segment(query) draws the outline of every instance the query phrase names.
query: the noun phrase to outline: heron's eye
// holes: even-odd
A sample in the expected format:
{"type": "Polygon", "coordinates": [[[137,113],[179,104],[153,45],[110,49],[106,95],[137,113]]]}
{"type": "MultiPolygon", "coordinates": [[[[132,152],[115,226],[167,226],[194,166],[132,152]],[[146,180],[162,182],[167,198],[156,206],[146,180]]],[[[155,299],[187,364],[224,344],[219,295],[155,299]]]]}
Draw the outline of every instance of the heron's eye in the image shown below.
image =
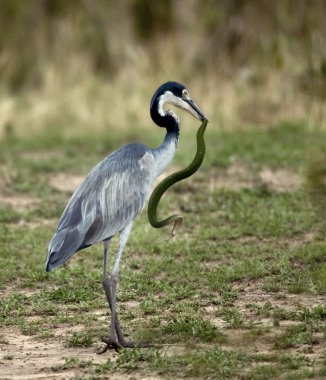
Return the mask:
{"type": "Polygon", "coordinates": [[[182,92],[183,97],[188,97],[189,95],[188,91],[187,91],[185,88],[182,92]]]}

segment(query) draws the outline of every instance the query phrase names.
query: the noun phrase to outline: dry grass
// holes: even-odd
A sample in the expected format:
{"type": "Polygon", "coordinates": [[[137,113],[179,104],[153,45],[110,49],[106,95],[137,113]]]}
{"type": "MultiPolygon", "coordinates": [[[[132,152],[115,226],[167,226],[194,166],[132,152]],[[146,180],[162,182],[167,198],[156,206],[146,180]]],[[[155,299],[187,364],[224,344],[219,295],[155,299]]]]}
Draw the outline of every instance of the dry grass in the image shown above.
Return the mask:
{"type": "Polygon", "coordinates": [[[0,63],[5,79],[1,87],[0,118],[0,135],[11,133],[20,136],[55,128],[65,135],[94,131],[106,131],[115,128],[131,130],[130,120],[134,120],[132,128],[147,128],[151,123],[148,110],[151,96],[159,84],[168,80],[176,80],[186,84],[194,98],[204,109],[213,125],[223,128],[244,128],[248,125],[276,125],[285,120],[306,120],[311,125],[325,125],[325,35],[322,2],[278,2],[271,8],[267,0],[255,5],[249,1],[222,4],[213,0],[188,2],[184,0],[165,7],[145,1],[138,2],[138,8],[128,2],[113,7],[111,2],[103,3],[98,1],[95,6],[86,0],[74,9],[59,3],[48,10],[42,2],[35,0],[28,9],[13,3],[12,7],[17,16],[13,21],[13,30],[19,26],[30,41],[31,49],[26,49],[26,41],[12,35],[3,34],[3,51],[0,55],[0,63]],[[36,28],[32,27],[35,14],[40,18],[36,28]],[[16,77],[20,79],[13,94],[12,87],[16,77]],[[18,64],[20,56],[24,57],[25,66],[18,64]]]}

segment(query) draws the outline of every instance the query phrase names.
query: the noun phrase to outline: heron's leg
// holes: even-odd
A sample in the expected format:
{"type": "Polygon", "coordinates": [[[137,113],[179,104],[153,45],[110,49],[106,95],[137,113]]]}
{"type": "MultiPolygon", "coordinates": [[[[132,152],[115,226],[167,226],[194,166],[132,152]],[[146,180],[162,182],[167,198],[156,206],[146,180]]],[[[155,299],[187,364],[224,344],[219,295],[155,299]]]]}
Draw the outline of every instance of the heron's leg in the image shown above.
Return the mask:
{"type": "Polygon", "coordinates": [[[103,241],[104,249],[104,260],[103,273],[103,277],[102,284],[108,301],[110,309],[111,311],[111,297],[110,292],[111,294],[110,286],[110,282],[108,274],[108,251],[111,240],[110,238],[109,240],[107,240],[103,241]]]}
{"type": "MultiPolygon", "coordinates": [[[[111,311],[111,324],[110,335],[108,339],[103,339],[103,341],[107,343],[107,347],[105,348],[103,352],[110,348],[118,349],[122,347],[133,347],[133,344],[126,342],[121,332],[116,312],[116,293],[119,270],[120,262],[123,250],[126,244],[132,227],[132,222],[126,228],[121,231],[120,236],[118,248],[113,268],[111,280],[103,281],[103,286],[105,286],[105,290],[109,303],[111,311]],[[108,282],[109,286],[105,285],[108,282]],[[106,289],[109,288],[109,291],[106,289]]],[[[108,277],[107,270],[105,275],[108,277]]]]}
{"type": "MultiPolygon", "coordinates": [[[[110,238],[109,240],[107,240],[103,241],[104,247],[104,260],[103,279],[102,283],[106,296],[109,306],[111,312],[112,314],[111,299],[111,282],[108,273],[108,252],[111,240],[110,238]]],[[[134,347],[134,344],[131,342],[127,342],[124,337],[121,331],[117,313],[116,311],[115,316],[115,322],[117,337],[120,344],[124,347],[134,347]]]]}
{"type": "MultiPolygon", "coordinates": [[[[111,299],[111,312],[112,310],[111,318],[111,336],[112,338],[117,330],[117,325],[115,322],[115,318],[112,318],[112,316],[116,314],[116,293],[118,278],[120,263],[121,258],[123,250],[126,244],[132,227],[132,223],[130,223],[125,229],[121,231],[119,241],[118,250],[116,255],[112,273],[111,299]]],[[[121,334],[120,327],[119,329],[119,336],[121,334]]]]}
{"type": "MultiPolygon", "coordinates": [[[[110,279],[108,273],[108,260],[109,248],[111,240],[112,239],[108,239],[108,240],[103,241],[104,249],[104,257],[103,274],[102,283],[106,296],[109,306],[110,312],[111,310],[111,288],[110,279]]],[[[108,343],[106,342],[106,338],[102,337],[102,341],[108,344],[103,348],[98,350],[96,353],[101,354],[105,352],[110,348],[108,343]]]]}

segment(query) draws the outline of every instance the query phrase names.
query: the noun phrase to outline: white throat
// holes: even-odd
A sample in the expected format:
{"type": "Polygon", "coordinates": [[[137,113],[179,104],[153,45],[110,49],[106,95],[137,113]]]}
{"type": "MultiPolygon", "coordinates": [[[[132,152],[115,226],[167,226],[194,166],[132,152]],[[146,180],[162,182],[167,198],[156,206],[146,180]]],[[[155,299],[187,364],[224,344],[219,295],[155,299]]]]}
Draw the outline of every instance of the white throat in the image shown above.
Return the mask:
{"type": "Polygon", "coordinates": [[[173,105],[177,107],[181,107],[182,100],[174,95],[172,92],[168,91],[167,90],[164,94],[159,97],[158,108],[158,113],[163,117],[167,115],[167,114],[171,114],[174,117],[179,121],[179,116],[178,118],[177,114],[170,110],[165,110],[164,107],[165,104],[169,104],[173,105]]]}
{"type": "Polygon", "coordinates": [[[177,147],[177,140],[171,139],[167,141],[164,141],[162,145],[156,149],[154,150],[155,166],[155,170],[154,177],[156,178],[162,173],[172,160],[176,151],[177,147]]]}

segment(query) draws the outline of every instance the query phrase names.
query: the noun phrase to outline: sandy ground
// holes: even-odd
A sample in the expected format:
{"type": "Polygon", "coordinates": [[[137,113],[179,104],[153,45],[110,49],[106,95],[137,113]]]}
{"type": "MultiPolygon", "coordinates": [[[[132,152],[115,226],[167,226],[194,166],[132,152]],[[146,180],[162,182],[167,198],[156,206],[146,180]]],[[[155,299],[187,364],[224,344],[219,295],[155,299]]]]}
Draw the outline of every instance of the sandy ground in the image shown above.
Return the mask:
{"type": "MultiPolygon", "coordinates": [[[[0,380],[7,380],[44,379],[75,379],[85,377],[90,377],[93,373],[93,368],[91,367],[76,369],[63,368],[67,359],[76,358],[79,362],[83,361],[86,362],[90,361],[94,364],[104,364],[108,359],[115,361],[118,354],[113,351],[109,351],[101,355],[96,354],[96,348],[92,347],[71,348],[64,345],[64,331],[60,330],[60,336],[52,337],[44,341],[37,340],[32,336],[27,336],[22,334],[19,329],[10,327],[2,330],[2,340],[6,343],[0,345],[0,380]]],[[[114,380],[127,379],[160,379],[160,377],[149,377],[142,373],[136,371],[130,375],[126,373],[118,373],[103,375],[96,375],[96,378],[104,379],[109,378],[114,380]]],[[[81,329],[80,325],[73,329],[81,329]]],[[[97,345],[100,347],[101,343],[97,345]]]]}
{"type": "Polygon", "coordinates": [[[54,373],[53,368],[64,365],[66,358],[75,357],[81,360],[91,360],[97,363],[105,362],[106,358],[95,353],[93,349],[84,348],[80,349],[64,347],[60,341],[50,339],[45,342],[36,341],[32,336],[23,336],[18,329],[11,328],[3,330],[3,335],[9,344],[1,346],[2,357],[12,357],[12,360],[4,359],[0,360],[0,366],[1,370],[0,375],[1,379],[68,379],[76,376],[78,372],[67,370],[59,370],[54,373]]]}

